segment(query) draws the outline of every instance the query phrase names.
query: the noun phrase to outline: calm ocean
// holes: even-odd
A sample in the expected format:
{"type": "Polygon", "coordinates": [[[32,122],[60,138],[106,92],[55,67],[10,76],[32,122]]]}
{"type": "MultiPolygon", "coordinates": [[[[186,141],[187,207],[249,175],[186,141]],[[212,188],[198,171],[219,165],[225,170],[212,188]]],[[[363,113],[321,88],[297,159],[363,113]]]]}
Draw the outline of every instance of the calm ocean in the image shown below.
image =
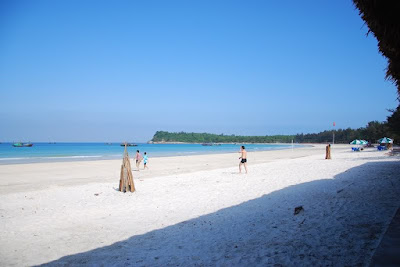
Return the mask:
{"type": "MultiPolygon", "coordinates": [[[[45,143],[34,143],[33,147],[13,147],[11,143],[2,143],[0,146],[0,164],[33,163],[41,162],[66,161],[98,160],[111,159],[121,159],[124,148],[118,143],[109,144],[101,143],[57,143],[53,144],[45,143]]],[[[218,146],[203,146],[199,144],[138,144],[138,147],[129,147],[128,150],[132,157],[137,149],[142,153],[146,151],[149,157],[180,156],[198,154],[225,153],[235,152],[239,151],[240,145],[226,144],[218,146]]],[[[292,148],[292,144],[245,144],[247,151],[279,150],[292,148]]],[[[294,147],[298,147],[302,145],[294,145],[294,147]]]]}

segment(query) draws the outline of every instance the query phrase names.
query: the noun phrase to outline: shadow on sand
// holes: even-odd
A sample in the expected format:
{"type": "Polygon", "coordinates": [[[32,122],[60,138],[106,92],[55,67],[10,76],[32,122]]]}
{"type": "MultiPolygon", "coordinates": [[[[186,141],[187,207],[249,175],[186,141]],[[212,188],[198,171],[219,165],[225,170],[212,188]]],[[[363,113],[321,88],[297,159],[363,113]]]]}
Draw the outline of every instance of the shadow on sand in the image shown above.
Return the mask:
{"type": "Polygon", "coordinates": [[[67,256],[42,265],[105,265],[160,266],[171,265],[178,266],[209,265],[238,266],[270,265],[281,266],[302,266],[311,264],[320,266],[345,265],[351,266],[368,264],[385,230],[400,202],[400,174],[396,170],[400,169],[400,161],[381,161],[368,163],[348,170],[332,179],[318,180],[288,187],[249,201],[202,216],[144,234],[132,236],[126,240],[85,252],[67,256]],[[297,215],[293,215],[294,208],[301,205],[305,209],[297,215]]]}

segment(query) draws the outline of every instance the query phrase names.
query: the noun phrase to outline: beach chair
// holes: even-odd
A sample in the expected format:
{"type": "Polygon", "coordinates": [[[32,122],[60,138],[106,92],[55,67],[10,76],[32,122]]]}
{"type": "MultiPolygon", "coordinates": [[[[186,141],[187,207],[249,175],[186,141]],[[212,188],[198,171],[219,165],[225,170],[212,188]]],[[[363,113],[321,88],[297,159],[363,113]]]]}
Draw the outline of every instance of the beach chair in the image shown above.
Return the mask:
{"type": "Polygon", "coordinates": [[[379,151],[386,150],[387,150],[387,147],[385,146],[378,145],[380,146],[377,147],[379,151]]]}

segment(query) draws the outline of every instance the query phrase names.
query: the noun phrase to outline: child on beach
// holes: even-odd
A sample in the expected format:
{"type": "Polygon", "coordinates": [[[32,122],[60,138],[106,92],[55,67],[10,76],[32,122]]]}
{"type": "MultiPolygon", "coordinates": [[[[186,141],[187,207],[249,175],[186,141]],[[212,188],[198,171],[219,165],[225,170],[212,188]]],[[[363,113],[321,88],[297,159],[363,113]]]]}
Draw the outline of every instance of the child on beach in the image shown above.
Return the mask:
{"type": "Polygon", "coordinates": [[[137,152],[135,156],[136,161],[136,165],[138,172],[139,170],[139,166],[141,162],[142,158],[141,153],[140,155],[139,150],[137,150],[137,152]]]}
{"type": "Polygon", "coordinates": [[[148,159],[147,152],[144,152],[144,158],[143,156],[144,162],[144,169],[148,168],[147,165],[148,159]]]}

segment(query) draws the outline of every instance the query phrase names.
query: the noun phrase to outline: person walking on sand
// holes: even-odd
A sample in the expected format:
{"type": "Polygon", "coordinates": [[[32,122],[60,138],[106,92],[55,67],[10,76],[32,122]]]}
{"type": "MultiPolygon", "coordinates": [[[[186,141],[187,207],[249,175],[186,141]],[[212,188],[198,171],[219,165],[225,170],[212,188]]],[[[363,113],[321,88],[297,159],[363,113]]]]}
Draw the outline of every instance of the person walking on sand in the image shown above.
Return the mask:
{"type": "Polygon", "coordinates": [[[136,161],[136,165],[138,172],[139,170],[139,166],[141,162],[142,158],[141,153],[140,155],[139,150],[137,150],[135,157],[136,161]]]}
{"type": "Polygon", "coordinates": [[[240,156],[239,160],[240,158],[239,169],[240,174],[242,170],[242,166],[243,164],[247,175],[247,151],[245,150],[245,146],[241,146],[240,152],[238,153],[241,153],[241,158],[240,156]]]}
{"type": "Polygon", "coordinates": [[[144,169],[146,169],[147,168],[148,170],[147,161],[148,163],[148,159],[147,152],[144,152],[143,161],[144,159],[144,169]]]}

